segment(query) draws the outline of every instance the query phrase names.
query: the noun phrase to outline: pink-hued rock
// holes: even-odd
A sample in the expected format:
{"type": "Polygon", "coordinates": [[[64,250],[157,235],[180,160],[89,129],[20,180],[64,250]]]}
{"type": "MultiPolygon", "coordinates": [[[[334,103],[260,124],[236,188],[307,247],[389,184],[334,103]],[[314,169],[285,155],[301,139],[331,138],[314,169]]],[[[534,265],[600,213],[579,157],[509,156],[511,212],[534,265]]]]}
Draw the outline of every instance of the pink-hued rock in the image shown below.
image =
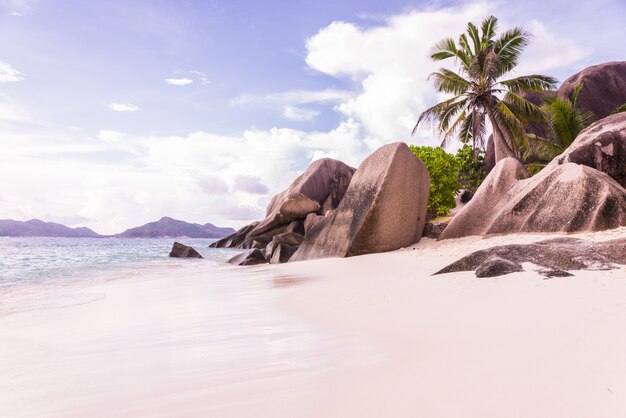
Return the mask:
{"type": "Polygon", "coordinates": [[[441,235],[440,239],[455,238],[473,235],[482,235],[527,232],[575,232],[604,230],[626,225],[626,190],[606,174],[584,165],[565,163],[543,171],[531,178],[526,178],[524,167],[516,159],[508,158],[499,162],[477,191],[472,200],[453,218],[441,235]]]}
{"type": "Polygon", "coordinates": [[[340,161],[328,158],[323,158],[312,163],[303,174],[294,180],[288,188],[273,197],[267,208],[265,219],[248,225],[231,235],[213,243],[210,247],[242,248],[263,247],[271,242],[274,235],[289,232],[304,233],[304,219],[311,213],[321,213],[322,209],[331,210],[337,206],[342,198],[351,180],[355,169],[340,161]]]}
{"type": "Polygon", "coordinates": [[[564,153],[554,159],[546,169],[550,169],[554,166],[570,162],[591,167],[605,173],[626,188],[626,111],[607,117],[596,122],[582,131],[576,139],[564,153]]]}
{"type": "Polygon", "coordinates": [[[304,219],[310,213],[317,213],[324,205],[330,209],[334,209],[345,193],[355,170],[351,167],[340,161],[328,158],[324,158],[313,162],[304,173],[297,178],[287,189],[273,197],[268,206],[265,219],[260,222],[250,233],[251,238],[279,225],[288,224],[297,219],[304,219]]]}
{"type": "Polygon", "coordinates": [[[306,232],[304,242],[289,261],[294,261],[328,257],[342,257],[394,250],[411,244],[420,240],[425,221],[429,187],[429,175],[424,165],[410,150],[406,144],[398,142],[381,147],[366,159],[357,170],[344,196],[336,210],[313,226],[306,232]]]}
{"type": "Polygon", "coordinates": [[[578,96],[577,104],[580,108],[592,112],[594,121],[607,117],[616,108],[626,103],[626,61],[615,61],[592,66],[586,68],[570,77],[564,81],[558,90],[558,96],[561,97],[571,98],[576,85],[580,83],[582,87],[578,96]]]}

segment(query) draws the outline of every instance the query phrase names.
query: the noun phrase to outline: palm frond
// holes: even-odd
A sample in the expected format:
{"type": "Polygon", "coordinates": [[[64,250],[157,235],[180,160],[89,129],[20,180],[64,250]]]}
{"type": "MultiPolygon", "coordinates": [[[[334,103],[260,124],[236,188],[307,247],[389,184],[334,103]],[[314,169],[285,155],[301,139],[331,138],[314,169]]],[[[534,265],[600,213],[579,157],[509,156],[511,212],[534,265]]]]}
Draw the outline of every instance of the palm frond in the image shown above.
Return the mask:
{"type": "Polygon", "coordinates": [[[528,148],[524,125],[520,120],[514,109],[512,109],[505,101],[499,101],[493,110],[494,117],[499,128],[505,135],[505,139],[510,148],[513,150],[519,149],[521,147],[528,148]]]}
{"type": "Polygon", "coordinates": [[[497,18],[493,16],[490,16],[483,20],[481,25],[481,29],[482,35],[481,40],[481,44],[483,48],[489,47],[493,40],[497,26],[497,18]]]}
{"type": "Polygon", "coordinates": [[[571,144],[582,130],[588,125],[592,115],[588,112],[576,108],[570,99],[557,98],[544,106],[544,110],[548,115],[548,123],[549,127],[552,132],[552,139],[562,147],[565,148],[571,144]]]}
{"type": "Polygon", "coordinates": [[[533,134],[528,134],[527,137],[528,147],[524,156],[525,159],[531,156],[531,155],[545,161],[550,161],[563,152],[565,148],[557,145],[546,139],[533,134]]]}
{"type": "Polygon", "coordinates": [[[482,45],[481,39],[478,28],[471,22],[469,22],[467,26],[467,33],[472,41],[473,47],[473,55],[475,55],[482,49],[481,45],[482,45]]]}
{"type": "Polygon", "coordinates": [[[429,75],[428,79],[433,81],[438,91],[458,95],[463,93],[471,88],[471,83],[460,75],[448,69],[442,68],[440,70],[429,75]]]}
{"type": "Polygon", "coordinates": [[[514,93],[518,93],[532,91],[541,91],[552,90],[555,88],[557,81],[555,78],[548,76],[534,74],[532,75],[516,77],[516,78],[499,81],[498,84],[506,87],[510,91],[514,93]]]}
{"type": "Polygon", "coordinates": [[[505,32],[495,41],[494,50],[500,60],[503,74],[513,69],[517,65],[519,57],[524,48],[528,45],[529,39],[529,34],[519,27],[515,27],[505,32]]]}
{"type": "Polygon", "coordinates": [[[545,114],[541,107],[536,105],[523,97],[509,90],[504,97],[504,101],[512,105],[515,109],[518,119],[522,118],[527,121],[534,121],[545,122],[546,120],[545,114]]]}
{"type": "Polygon", "coordinates": [[[442,148],[446,148],[454,137],[456,133],[462,125],[466,118],[466,112],[463,110],[455,116],[455,121],[449,126],[447,130],[442,131],[440,147],[442,148]]]}
{"type": "Polygon", "coordinates": [[[455,58],[459,60],[464,66],[469,66],[470,61],[466,53],[462,50],[458,48],[453,38],[446,38],[436,43],[431,53],[431,59],[434,61],[439,61],[450,58],[455,58]]]}
{"type": "Polygon", "coordinates": [[[626,103],[625,103],[620,106],[619,106],[613,110],[612,109],[611,115],[623,112],[626,112],[626,103]]]}
{"type": "Polygon", "coordinates": [[[468,99],[462,95],[458,95],[449,99],[439,103],[427,109],[421,113],[413,129],[411,134],[415,133],[420,124],[426,123],[431,124],[439,122],[453,109],[457,107],[461,107],[465,105],[468,99]]]}

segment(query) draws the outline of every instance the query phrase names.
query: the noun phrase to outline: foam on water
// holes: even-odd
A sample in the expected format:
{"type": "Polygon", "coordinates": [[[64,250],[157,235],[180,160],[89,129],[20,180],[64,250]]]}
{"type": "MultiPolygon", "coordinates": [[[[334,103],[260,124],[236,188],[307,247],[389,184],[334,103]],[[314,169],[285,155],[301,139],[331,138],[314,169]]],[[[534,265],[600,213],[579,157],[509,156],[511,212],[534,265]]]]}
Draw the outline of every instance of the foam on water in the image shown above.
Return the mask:
{"type": "Polygon", "coordinates": [[[147,239],[101,238],[67,238],[33,237],[22,238],[0,237],[0,314],[33,309],[64,306],[84,303],[98,299],[98,295],[90,295],[80,291],[79,285],[89,285],[104,281],[120,279],[138,279],[149,276],[150,271],[173,269],[200,263],[203,268],[222,268],[228,259],[238,252],[238,250],[209,248],[212,239],[177,239],[182,243],[192,246],[204,256],[204,260],[181,260],[167,257],[175,239],[169,238],[147,239]]]}

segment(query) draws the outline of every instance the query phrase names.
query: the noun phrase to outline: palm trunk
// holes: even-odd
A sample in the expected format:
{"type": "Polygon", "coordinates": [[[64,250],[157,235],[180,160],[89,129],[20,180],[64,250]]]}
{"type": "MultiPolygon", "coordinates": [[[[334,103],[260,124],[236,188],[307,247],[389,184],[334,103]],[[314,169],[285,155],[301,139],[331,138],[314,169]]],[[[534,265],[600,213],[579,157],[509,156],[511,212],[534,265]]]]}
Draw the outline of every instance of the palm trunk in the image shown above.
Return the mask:
{"type": "Polygon", "coordinates": [[[500,160],[509,157],[517,158],[516,154],[510,147],[506,139],[505,134],[498,124],[496,123],[492,114],[489,110],[488,115],[493,128],[493,134],[495,157],[495,161],[496,165],[500,160]]]}

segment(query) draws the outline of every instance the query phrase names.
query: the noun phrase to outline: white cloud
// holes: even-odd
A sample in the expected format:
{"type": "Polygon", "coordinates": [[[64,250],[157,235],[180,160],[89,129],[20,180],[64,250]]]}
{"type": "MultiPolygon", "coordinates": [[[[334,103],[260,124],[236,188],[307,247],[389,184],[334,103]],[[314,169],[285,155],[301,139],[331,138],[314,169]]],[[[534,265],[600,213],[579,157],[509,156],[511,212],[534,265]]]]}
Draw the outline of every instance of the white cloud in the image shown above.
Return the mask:
{"type": "MultiPolygon", "coordinates": [[[[23,132],[0,129],[0,177],[20,180],[0,183],[0,196],[4,196],[3,208],[8,207],[6,216],[41,217],[49,213],[74,215],[88,219],[87,225],[99,232],[114,233],[167,215],[194,222],[238,226],[262,216],[269,196],[282,190],[315,159],[332,156],[355,167],[379,145],[398,140],[433,145],[438,141],[432,132],[422,132],[413,138],[409,134],[419,112],[440,98],[425,78],[438,67],[427,59],[434,42],[446,36],[456,36],[464,30],[468,21],[478,21],[486,15],[501,10],[484,2],[463,7],[409,12],[389,18],[365,29],[349,22],[335,22],[323,28],[308,40],[306,62],[313,69],[332,77],[347,78],[355,88],[351,91],[333,89],[285,91],[271,94],[241,96],[232,100],[231,105],[259,105],[275,107],[278,114],[291,119],[309,120],[320,104],[332,105],[342,119],[333,130],[321,132],[279,128],[264,130],[248,129],[233,135],[219,135],[203,131],[177,135],[141,135],[105,129],[91,135],[85,130],[23,132]],[[98,156],[98,164],[93,163],[94,156],[98,156]],[[58,185],[64,185],[60,195],[58,185]]],[[[520,23],[536,35],[520,66],[524,72],[565,71],[573,73],[589,53],[589,47],[583,47],[545,21],[501,22],[501,29],[520,23]]],[[[186,72],[165,81],[181,87],[194,82],[200,85],[202,75],[186,72]]],[[[0,95],[0,116],[20,117],[17,105],[4,105],[0,95]]]]}
{"type": "Polygon", "coordinates": [[[128,103],[124,104],[120,103],[110,103],[109,105],[108,103],[108,108],[114,111],[123,112],[133,112],[141,109],[136,105],[128,103]]]}
{"type": "Polygon", "coordinates": [[[10,65],[4,62],[0,62],[0,83],[15,82],[19,81],[24,80],[25,76],[24,74],[14,68],[10,65]]]}
{"type": "Polygon", "coordinates": [[[15,122],[23,122],[28,120],[29,116],[27,111],[20,106],[13,100],[8,96],[0,93],[0,120],[15,122]]]}
{"type": "Polygon", "coordinates": [[[230,104],[234,106],[267,104],[280,106],[289,105],[296,105],[316,103],[338,103],[347,100],[354,94],[349,91],[332,89],[327,89],[318,91],[312,90],[294,90],[264,95],[242,95],[230,100],[230,104]]]}
{"type": "MultiPolygon", "coordinates": [[[[372,145],[398,140],[419,144],[435,145],[438,141],[435,133],[429,130],[421,130],[412,138],[410,132],[420,112],[442,99],[427,80],[428,75],[441,66],[449,66],[452,62],[432,63],[429,58],[432,46],[443,37],[455,37],[464,31],[468,21],[480,22],[485,16],[503,11],[505,5],[477,2],[461,7],[422,11],[414,11],[390,17],[378,26],[363,28],[349,22],[332,22],[306,41],[307,54],[306,61],[311,68],[334,77],[345,77],[359,84],[360,88],[351,98],[341,101],[337,107],[342,114],[360,124],[364,130],[364,141],[372,145]]],[[[501,29],[521,24],[535,35],[526,53],[522,57],[518,73],[538,73],[560,71],[580,65],[591,51],[537,20],[523,22],[500,20],[501,29]]]]}
{"type": "Polygon", "coordinates": [[[190,70],[189,73],[193,74],[201,84],[208,84],[212,81],[210,81],[205,73],[197,70],[190,70]]]}
{"type": "Polygon", "coordinates": [[[0,0],[0,8],[6,15],[11,16],[22,16],[28,12],[32,11],[32,0],[0,0]]]}
{"type": "Polygon", "coordinates": [[[193,83],[193,80],[188,78],[167,78],[169,79],[165,79],[165,82],[171,85],[178,86],[186,86],[193,83]]]}
{"type": "Polygon", "coordinates": [[[293,106],[285,106],[283,113],[283,117],[290,120],[299,121],[312,121],[315,117],[319,115],[318,111],[311,109],[293,106]]]}

